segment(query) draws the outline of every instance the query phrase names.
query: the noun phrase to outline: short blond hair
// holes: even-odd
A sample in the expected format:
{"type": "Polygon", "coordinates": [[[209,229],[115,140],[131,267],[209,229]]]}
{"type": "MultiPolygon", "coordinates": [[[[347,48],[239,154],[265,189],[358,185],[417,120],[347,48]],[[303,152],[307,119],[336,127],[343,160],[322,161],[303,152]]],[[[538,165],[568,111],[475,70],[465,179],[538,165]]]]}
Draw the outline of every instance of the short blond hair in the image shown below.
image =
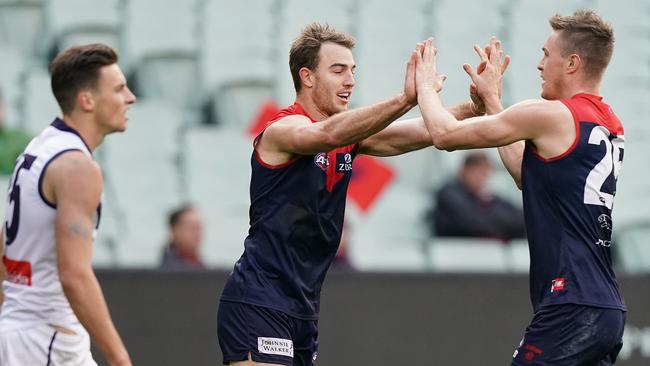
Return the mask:
{"type": "Polygon", "coordinates": [[[584,62],[587,74],[594,77],[601,77],[609,63],[612,56],[614,45],[614,37],[613,28],[611,24],[602,19],[594,10],[579,10],[568,16],[563,16],[559,14],[554,15],[549,21],[553,30],[561,32],[559,45],[563,57],[573,53],[579,55],[584,62]]]}

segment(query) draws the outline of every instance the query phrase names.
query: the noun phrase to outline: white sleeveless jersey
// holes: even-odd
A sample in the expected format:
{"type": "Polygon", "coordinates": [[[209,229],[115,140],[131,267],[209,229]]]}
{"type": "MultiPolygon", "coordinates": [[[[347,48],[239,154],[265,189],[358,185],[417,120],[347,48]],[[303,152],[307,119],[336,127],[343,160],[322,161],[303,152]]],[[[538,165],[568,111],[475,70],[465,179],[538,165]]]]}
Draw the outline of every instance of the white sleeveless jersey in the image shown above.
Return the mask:
{"type": "MultiPolygon", "coordinates": [[[[42,189],[43,176],[48,164],[65,152],[81,151],[91,157],[90,151],[78,133],[58,118],[29,144],[23,154],[19,157],[9,185],[7,206],[3,224],[4,244],[4,255],[3,260],[9,277],[3,282],[4,302],[0,311],[0,331],[42,324],[52,324],[66,326],[74,326],[79,324],[64,293],[58,276],[56,256],[55,225],[56,207],[45,199],[42,189]]],[[[98,223],[100,211],[98,207],[96,220],[98,223]]]]}

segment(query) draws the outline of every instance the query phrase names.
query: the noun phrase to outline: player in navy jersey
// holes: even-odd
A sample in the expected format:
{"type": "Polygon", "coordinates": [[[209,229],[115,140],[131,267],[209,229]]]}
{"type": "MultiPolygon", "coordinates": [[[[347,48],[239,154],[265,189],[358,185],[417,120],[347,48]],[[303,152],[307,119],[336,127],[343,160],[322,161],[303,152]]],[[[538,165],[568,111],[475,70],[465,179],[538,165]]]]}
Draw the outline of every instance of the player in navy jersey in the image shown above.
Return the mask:
{"type": "MultiPolygon", "coordinates": [[[[367,107],[346,111],[355,85],[354,72],[356,66],[351,51],[354,41],[351,37],[326,26],[314,23],[305,28],[291,47],[289,63],[297,95],[295,103],[279,113],[255,139],[251,161],[252,171],[250,190],[250,227],[242,257],[238,261],[222,293],[218,315],[218,336],[225,364],[238,365],[270,364],[275,365],[311,365],[317,357],[317,326],[321,285],[339,245],[343,223],[346,193],[355,156],[359,154],[382,156],[396,155],[432,145],[431,138],[421,118],[391,123],[417,104],[413,55],[408,63],[403,91],[395,97],[367,107]]],[[[462,119],[484,112],[470,101],[449,110],[457,118],[462,119]]],[[[491,87],[496,90],[499,86],[496,82],[491,87]]]]}
{"type": "Polygon", "coordinates": [[[521,102],[503,110],[494,91],[484,87],[501,78],[499,67],[501,52],[499,41],[492,40],[489,54],[477,48],[485,69],[480,75],[466,65],[466,70],[476,85],[490,115],[459,123],[444,109],[436,91],[442,83],[442,77],[436,74],[436,53],[432,38],[416,49],[416,81],[419,105],[436,148],[449,150],[488,147],[498,147],[502,160],[518,186],[522,189],[531,260],[530,271],[530,295],[535,315],[514,355],[512,365],[612,365],[621,349],[626,309],[611,264],[612,209],[618,174],[622,164],[624,136],[622,124],[599,94],[601,80],[613,52],[614,37],[612,27],[592,11],[582,10],[570,16],[555,15],[550,20],[552,31],[543,47],[543,56],[538,66],[543,81],[541,95],[543,99],[521,102]]]}

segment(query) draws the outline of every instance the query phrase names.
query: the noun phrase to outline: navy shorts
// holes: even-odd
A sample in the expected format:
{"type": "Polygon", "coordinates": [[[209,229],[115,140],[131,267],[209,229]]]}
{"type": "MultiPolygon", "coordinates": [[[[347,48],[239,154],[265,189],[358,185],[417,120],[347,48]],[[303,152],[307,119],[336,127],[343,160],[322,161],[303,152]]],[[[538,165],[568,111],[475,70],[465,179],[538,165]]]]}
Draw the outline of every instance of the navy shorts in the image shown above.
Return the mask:
{"type": "Polygon", "coordinates": [[[625,312],[620,310],[570,304],[545,307],[536,313],[513,357],[512,365],[547,365],[560,366],[564,365],[579,366],[606,366],[613,365],[623,344],[622,339],[625,321],[625,312]]]}
{"type": "Polygon", "coordinates": [[[231,362],[248,360],[249,352],[253,361],[291,366],[312,366],[317,356],[318,339],[317,320],[304,320],[292,317],[282,312],[268,308],[235,302],[221,301],[217,316],[217,327],[219,344],[223,354],[223,363],[227,365],[231,362]]]}

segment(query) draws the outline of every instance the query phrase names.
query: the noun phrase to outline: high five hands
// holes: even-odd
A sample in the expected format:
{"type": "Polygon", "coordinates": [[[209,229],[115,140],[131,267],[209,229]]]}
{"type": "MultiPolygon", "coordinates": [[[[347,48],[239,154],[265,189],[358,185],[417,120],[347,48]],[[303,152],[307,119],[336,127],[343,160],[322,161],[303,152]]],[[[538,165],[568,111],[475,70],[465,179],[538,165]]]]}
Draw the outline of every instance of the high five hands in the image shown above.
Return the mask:
{"type": "MultiPolygon", "coordinates": [[[[485,101],[499,101],[502,94],[502,77],[510,62],[510,55],[504,56],[500,41],[494,35],[484,49],[474,44],[474,49],[480,58],[480,62],[474,70],[470,64],[463,64],[463,69],[471,77],[470,96],[474,105],[473,109],[482,115],[485,111],[485,101]]],[[[413,53],[410,62],[415,62],[415,84],[417,92],[434,89],[437,93],[442,89],[444,81],[447,79],[446,75],[438,74],[437,67],[437,50],[433,38],[429,38],[422,43],[418,43],[413,53]]]]}

